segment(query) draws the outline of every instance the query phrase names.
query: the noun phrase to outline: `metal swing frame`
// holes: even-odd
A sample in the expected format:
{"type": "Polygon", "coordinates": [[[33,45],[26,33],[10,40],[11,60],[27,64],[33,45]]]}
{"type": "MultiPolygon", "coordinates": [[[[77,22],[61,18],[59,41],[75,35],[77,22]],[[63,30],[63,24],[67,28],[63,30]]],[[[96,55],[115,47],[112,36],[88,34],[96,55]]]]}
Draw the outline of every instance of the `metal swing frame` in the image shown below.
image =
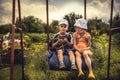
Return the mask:
{"type": "MultiPolygon", "coordinates": [[[[10,76],[10,80],[14,80],[14,77],[13,73],[14,69],[14,45],[15,31],[15,4],[16,0],[11,0],[13,1],[12,6],[12,42],[11,57],[11,61],[10,76]]],[[[107,74],[107,80],[110,80],[110,62],[111,48],[111,35],[113,30],[120,29],[120,27],[116,28],[112,28],[112,23],[113,9],[114,0],[111,0],[111,8],[110,17],[110,21],[109,36],[109,42],[108,55],[108,59],[107,74]]],[[[49,8],[48,0],[46,0],[46,18],[47,26],[46,24],[47,30],[47,41],[49,45],[49,8]]],[[[22,30],[20,30],[21,45],[22,60],[22,80],[25,80],[24,73],[24,60],[22,59],[24,59],[23,44],[22,34],[22,30]]],[[[22,29],[21,13],[21,9],[20,0],[18,0],[18,5],[19,19],[20,28],[22,29]]],[[[84,0],[84,17],[86,20],[86,0],[84,0]]],[[[49,48],[49,47],[48,45],[48,50],[49,48]]]]}

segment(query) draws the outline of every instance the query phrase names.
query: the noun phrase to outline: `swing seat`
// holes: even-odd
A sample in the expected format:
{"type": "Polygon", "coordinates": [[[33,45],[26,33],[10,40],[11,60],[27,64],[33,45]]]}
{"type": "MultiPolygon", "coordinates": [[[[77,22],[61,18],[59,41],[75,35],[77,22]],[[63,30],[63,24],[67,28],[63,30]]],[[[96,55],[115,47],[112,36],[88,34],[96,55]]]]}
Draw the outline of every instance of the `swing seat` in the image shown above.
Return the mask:
{"type": "MultiPolygon", "coordinates": [[[[4,55],[3,54],[5,53],[1,54],[1,58],[2,64],[10,64],[11,62],[11,48],[9,48],[8,51],[8,53],[4,55]]],[[[15,49],[14,52],[14,63],[17,64],[21,64],[21,56],[22,58],[21,53],[21,49],[15,49]]]]}
{"type": "MultiPolygon", "coordinates": [[[[57,55],[54,51],[54,53],[48,52],[47,58],[50,71],[51,70],[59,70],[70,71],[71,69],[71,63],[69,59],[69,56],[66,54],[63,55],[64,59],[65,60],[63,60],[66,67],[65,69],[59,69],[59,63],[57,55]]],[[[87,65],[86,65],[84,57],[81,57],[82,61],[82,69],[84,70],[88,70],[87,65]]],[[[92,65],[93,67],[93,64],[92,65]]]]}

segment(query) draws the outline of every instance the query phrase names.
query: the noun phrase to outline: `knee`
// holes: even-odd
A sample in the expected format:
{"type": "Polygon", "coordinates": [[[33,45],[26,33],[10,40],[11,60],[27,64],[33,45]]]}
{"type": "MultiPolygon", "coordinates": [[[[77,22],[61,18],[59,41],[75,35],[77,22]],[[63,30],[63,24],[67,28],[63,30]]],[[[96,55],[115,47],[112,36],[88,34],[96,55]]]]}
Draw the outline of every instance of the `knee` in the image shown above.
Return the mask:
{"type": "Polygon", "coordinates": [[[83,54],[84,57],[87,57],[88,55],[88,51],[84,51],[83,54]]]}
{"type": "Polygon", "coordinates": [[[75,52],[76,57],[81,57],[81,54],[79,52],[75,52]]]}
{"type": "Polygon", "coordinates": [[[69,56],[74,56],[74,53],[71,51],[68,52],[69,56]]]}

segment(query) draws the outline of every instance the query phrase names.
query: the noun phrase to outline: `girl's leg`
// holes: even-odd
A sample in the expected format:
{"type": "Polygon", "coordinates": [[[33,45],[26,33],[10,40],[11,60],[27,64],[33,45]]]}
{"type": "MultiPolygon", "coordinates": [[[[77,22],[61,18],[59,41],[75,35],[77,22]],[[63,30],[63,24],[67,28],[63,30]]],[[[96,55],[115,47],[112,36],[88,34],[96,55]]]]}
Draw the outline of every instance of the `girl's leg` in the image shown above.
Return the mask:
{"type": "Polygon", "coordinates": [[[93,73],[91,62],[91,60],[88,54],[89,54],[89,50],[88,52],[87,50],[83,52],[83,55],[85,59],[86,64],[89,70],[89,76],[87,77],[91,78],[95,78],[94,74],[93,73]]]}
{"type": "Polygon", "coordinates": [[[76,56],[76,61],[78,68],[79,72],[78,77],[84,75],[84,74],[82,70],[82,65],[81,54],[77,51],[75,52],[76,56]]]}

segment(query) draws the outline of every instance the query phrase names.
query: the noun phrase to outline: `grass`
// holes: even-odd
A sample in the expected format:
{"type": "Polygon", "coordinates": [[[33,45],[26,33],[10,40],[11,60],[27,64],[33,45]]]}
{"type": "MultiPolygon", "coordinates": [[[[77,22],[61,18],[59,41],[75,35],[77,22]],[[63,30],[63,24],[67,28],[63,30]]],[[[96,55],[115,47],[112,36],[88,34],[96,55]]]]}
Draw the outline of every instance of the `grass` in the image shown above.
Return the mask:
{"type": "MultiPolygon", "coordinates": [[[[0,67],[0,80],[10,80],[10,66],[6,66],[4,67],[0,67]]],[[[15,65],[14,68],[14,75],[13,73],[14,77],[14,80],[22,80],[21,77],[22,77],[21,72],[21,65],[15,65]]]]}

